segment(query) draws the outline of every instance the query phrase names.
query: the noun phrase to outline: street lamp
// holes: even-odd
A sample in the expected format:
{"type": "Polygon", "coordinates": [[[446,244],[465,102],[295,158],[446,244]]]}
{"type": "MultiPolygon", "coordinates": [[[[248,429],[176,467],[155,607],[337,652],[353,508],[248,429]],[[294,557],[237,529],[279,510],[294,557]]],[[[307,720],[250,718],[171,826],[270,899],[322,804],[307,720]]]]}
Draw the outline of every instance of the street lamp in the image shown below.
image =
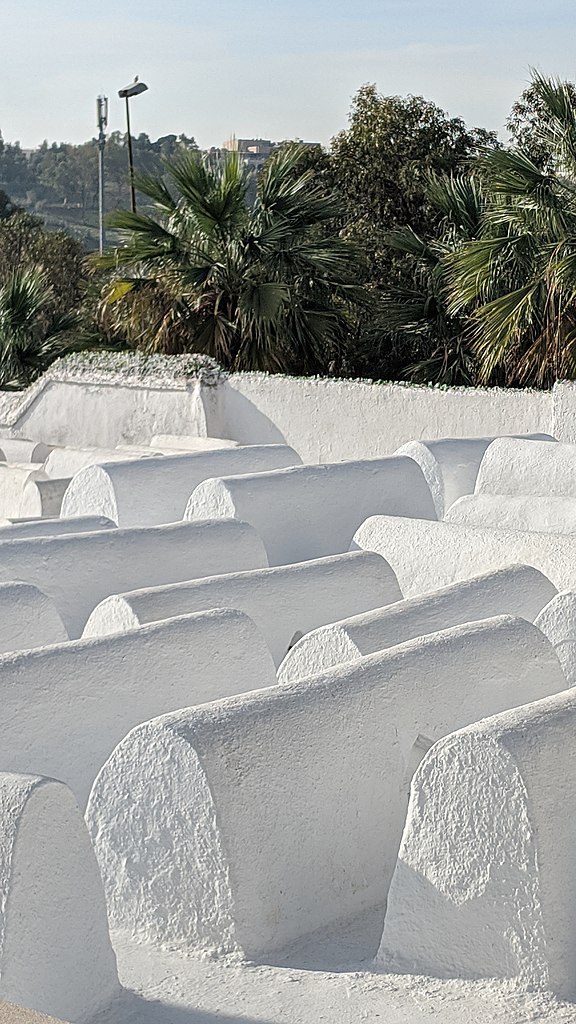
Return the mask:
{"type": "Polygon", "coordinates": [[[126,113],[128,144],[128,154],[129,172],[131,195],[131,209],[134,214],[136,211],[136,203],[134,181],[134,169],[130,122],[129,99],[149,89],[144,83],[139,81],[137,75],[132,84],[118,91],[119,98],[125,98],[126,104],[126,113]]]}
{"type": "Polygon", "coordinates": [[[105,243],[104,228],[104,149],[106,140],[105,131],[108,119],[108,98],[102,95],[97,97],[97,124],[99,132],[98,139],[99,160],[98,164],[99,168],[99,247],[100,255],[102,255],[105,243]]]}

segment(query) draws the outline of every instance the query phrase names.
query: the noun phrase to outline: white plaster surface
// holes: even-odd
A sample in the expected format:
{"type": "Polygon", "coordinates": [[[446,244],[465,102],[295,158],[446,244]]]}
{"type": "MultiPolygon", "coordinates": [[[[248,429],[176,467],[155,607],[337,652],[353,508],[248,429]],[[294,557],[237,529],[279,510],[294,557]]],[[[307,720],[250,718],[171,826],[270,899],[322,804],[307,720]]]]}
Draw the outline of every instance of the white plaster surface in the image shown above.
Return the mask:
{"type": "Polygon", "coordinates": [[[223,474],[260,472],[292,466],[302,462],[294,449],[281,445],[266,445],[241,447],[204,452],[180,453],[175,455],[88,467],[74,476],[63,499],[62,515],[104,514],[109,516],[120,526],[151,526],[182,520],[190,495],[200,483],[210,477],[223,474]]]}
{"type": "Polygon", "coordinates": [[[468,526],[490,527],[520,531],[524,530],[549,533],[576,533],[576,497],[529,495],[508,495],[481,493],[461,497],[447,511],[444,517],[445,521],[468,526]]]}
{"type": "MultiPolygon", "coordinates": [[[[555,427],[554,404],[558,386],[551,392],[508,389],[431,388],[353,380],[295,378],[259,373],[232,374],[226,383],[217,389],[221,410],[217,433],[236,438],[242,443],[285,442],[294,446],[306,462],[323,462],[390,455],[408,441],[419,438],[480,437],[542,432],[560,437],[555,427]]],[[[576,399],[572,394],[563,404],[576,409],[576,399]]]]}
{"type": "Polygon", "coordinates": [[[116,524],[106,517],[100,516],[84,516],[67,519],[30,518],[7,520],[5,524],[0,524],[0,541],[15,540],[30,538],[48,537],[116,529],[116,524]]]}
{"type": "Polygon", "coordinates": [[[22,517],[30,517],[51,518],[60,516],[63,497],[70,482],[71,477],[48,479],[41,479],[34,474],[24,484],[18,513],[22,517]]]}
{"type": "Polygon", "coordinates": [[[519,618],[503,617],[439,632],[301,681],[167,715],[134,729],[113,753],[94,783],[87,818],[104,880],[111,922],[144,940],[207,951],[242,950],[248,957],[260,957],[312,931],[384,903],[393,871],[408,802],[408,783],[420,735],[432,741],[480,717],[561,690],[566,682],[551,645],[537,628],[519,618]]]}
{"type": "Polygon", "coordinates": [[[37,465],[24,463],[18,464],[9,464],[0,462],[0,517],[8,518],[17,517],[22,514],[22,508],[24,489],[29,482],[47,479],[46,474],[37,465]]]}
{"type": "Polygon", "coordinates": [[[5,772],[0,774],[0,999],[21,1004],[83,1024],[113,999],[119,992],[115,957],[110,943],[102,884],[85,824],[70,791],[60,783],[49,779],[5,772]]]}
{"type": "Polygon", "coordinates": [[[96,532],[3,541],[0,531],[0,582],[19,580],[35,585],[54,601],[70,637],[80,637],[91,611],[107,596],[145,587],[184,581],[233,569],[239,571],[266,566],[267,561],[262,542],[250,526],[234,521],[184,523],[145,529],[100,529],[96,532]]]}
{"type": "MultiPolygon", "coordinates": [[[[347,613],[382,607],[402,598],[395,576],[385,560],[371,552],[353,552],[286,566],[217,576],[109,597],[96,607],[85,626],[84,636],[102,635],[170,617],[216,607],[236,608],[249,615],[261,631],[278,666],[296,634],[304,634],[347,613]]],[[[547,600],[554,592],[553,588],[547,587],[547,600]]]]}
{"type": "Polygon", "coordinates": [[[540,570],[558,590],[576,588],[576,536],[565,534],[549,534],[467,526],[445,522],[434,522],[389,516],[374,516],[365,521],[355,534],[351,548],[377,551],[389,562],[396,574],[402,591],[407,598],[514,563],[530,565],[540,570]]]}
{"type": "Polygon", "coordinates": [[[24,462],[35,463],[44,463],[50,453],[52,446],[47,445],[40,441],[29,440],[18,438],[2,438],[1,444],[5,461],[12,463],[24,462]]]}
{"type": "Polygon", "coordinates": [[[534,622],[548,638],[554,647],[565,674],[569,686],[576,686],[576,591],[565,591],[556,595],[542,610],[534,622]]]}
{"type": "Polygon", "coordinates": [[[0,657],[0,769],[42,773],[59,779],[69,785],[82,808],[86,803],[94,777],[114,748],[133,726],[156,715],[248,690],[273,685],[276,681],[274,664],[266,644],[250,619],[238,611],[219,609],[151,624],[136,632],[77,641],[0,657]]]}
{"type": "Polygon", "coordinates": [[[221,449],[235,448],[239,446],[239,442],[231,439],[210,437],[196,437],[189,435],[163,434],[158,434],[151,437],[150,446],[160,450],[164,449],[169,450],[179,449],[187,451],[209,451],[221,449]]]}
{"type": "Polygon", "coordinates": [[[185,512],[185,519],[234,518],[251,523],[262,538],[272,565],[286,564],[345,551],[349,548],[354,532],[366,517],[377,512],[435,519],[434,503],[420,467],[410,457],[396,457],[312,466],[301,466],[281,471],[208,480],[198,486],[192,495],[185,512]]]}
{"type": "Polygon", "coordinates": [[[120,448],[88,447],[84,448],[62,447],[54,447],[50,452],[44,464],[44,470],[47,476],[52,479],[70,479],[81,470],[87,467],[106,463],[126,461],[156,456],[152,450],[144,449],[137,455],[133,448],[120,448]]]}
{"type": "Polygon", "coordinates": [[[21,582],[0,583],[0,653],[37,648],[56,643],[64,642],[69,639],[67,632],[53,602],[48,597],[35,587],[21,582]]]}
{"type": "MultiPolygon", "coordinates": [[[[479,466],[487,449],[495,437],[470,437],[468,438],[444,438],[433,440],[410,441],[399,448],[396,454],[403,454],[412,458],[420,465],[432,493],[436,509],[438,519],[443,518],[445,512],[460,496],[474,493],[479,466]]],[[[527,435],[527,439],[532,439],[553,441],[552,436],[541,434],[527,435]]]]}
{"type": "Polygon", "coordinates": [[[476,484],[476,493],[519,495],[562,496],[576,498],[576,445],[561,443],[551,445],[547,442],[530,441],[514,438],[500,437],[489,446],[480,466],[476,484]]]}
{"type": "Polygon", "coordinates": [[[414,779],[407,822],[391,891],[381,954],[423,972],[464,977],[509,977],[531,987],[550,988],[562,998],[575,998],[576,914],[576,885],[571,867],[576,839],[576,791],[574,786],[576,695],[573,690],[491,718],[442,741],[428,753],[414,779]]]}
{"type": "MultiPolygon", "coordinates": [[[[327,670],[335,665],[352,661],[411,639],[468,622],[505,614],[513,615],[534,621],[544,607],[555,598],[556,590],[544,575],[530,566],[515,565],[465,580],[418,597],[400,601],[387,607],[352,616],[311,631],[288,652],[278,672],[279,682],[284,683],[327,670]]],[[[554,641],[548,632],[544,630],[555,646],[554,641]]]]}

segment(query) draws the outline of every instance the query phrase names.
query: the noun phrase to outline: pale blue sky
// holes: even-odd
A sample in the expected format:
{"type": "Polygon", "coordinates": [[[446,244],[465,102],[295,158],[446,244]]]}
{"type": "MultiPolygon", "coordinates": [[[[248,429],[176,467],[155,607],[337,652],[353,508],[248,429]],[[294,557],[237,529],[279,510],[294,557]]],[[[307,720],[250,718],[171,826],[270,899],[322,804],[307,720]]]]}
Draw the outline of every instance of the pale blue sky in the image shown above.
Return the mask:
{"type": "Polygon", "coordinates": [[[479,0],[469,5],[451,0],[313,0],[154,0],[1,0],[3,29],[0,53],[0,129],[5,139],[30,147],[45,139],[80,142],[95,134],[95,98],[100,91],[111,97],[109,130],[124,130],[123,108],[116,91],[138,74],[150,90],[132,102],[133,130],[155,137],[171,132],[195,135],[201,146],[218,145],[234,131],[238,137],[299,138],[326,142],[346,124],[352,95],[364,82],[376,82],[382,93],[422,94],[470,123],[500,129],[510,107],[528,81],[530,65],[564,77],[576,78],[576,8],[573,0],[479,0]]]}

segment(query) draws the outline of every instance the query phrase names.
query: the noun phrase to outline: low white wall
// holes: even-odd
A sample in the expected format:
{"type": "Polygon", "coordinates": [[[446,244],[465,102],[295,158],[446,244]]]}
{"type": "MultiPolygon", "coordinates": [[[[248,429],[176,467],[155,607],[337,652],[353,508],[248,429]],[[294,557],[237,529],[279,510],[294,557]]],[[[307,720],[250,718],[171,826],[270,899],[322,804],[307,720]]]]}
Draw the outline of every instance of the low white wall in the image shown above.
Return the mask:
{"type": "Polygon", "coordinates": [[[135,632],[56,645],[40,650],[0,656],[0,769],[39,773],[60,779],[72,789],[81,807],[85,807],[95,775],[114,749],[132,727],[156,715],[276,683],[275,669],[269,650],[253,623],[239,611],[219,609],[151,624],[135,632]]]}
{"type": "Polygon", "coordinates": [[[530,565],[540,570],[558,590],[576,587],[576,535],[538,533],[465,526],[446,522],[434,522],[390,516],[375,516],[370,518],[357,530],[351,548],[377,551],[389,562],[396,574],[403,593],[409,598],[484,572],[494,571],[512,563],[530,565]]]}
{"type": "Polygon", "coordinates": [[[430,741],[493,712],[560,690],[566,683],[551,645],[535,627],[520,619],[502,618],[460,627],[405,644],[305,680],[179,712],[142,725],[125,738],[100,773],[93,787],[87,818],[103,877],[112,923],[145,939],[185,949],[240,950],[248,957],[260,957],[314,930],[384,903],[402,833],[415,745],[423,733],[430,741]]]}
{"type": "Polygon", "coordinates": [[[569,686],[576,686],[576,591],[565,591],[556,595],[542,610],[534,622],[548,638],[554,647],[559,660],[562,666],[569,686]]]}
{"type": "Polygon", "coordinates": [[[286,443],[296,448],[307,462],[333,461],[389,455],[407,441],[420,438],[465,437],[542,432],[576,442],[576,394],[571,385],[559,384],[550,392],[493,389],[433,388],[333,379],[302,379],[256,373],[232,375],[226,384],[209,386],[155,377],[147,383],[125,381],[120,375],[114,384],[87,369],[84,383],[76,369],[74,379],[56,379],[53,371],[22,395],[0,394],[0,429],[12,436],[39,438],[52,445],[115,447],[118,443],[147,444],[152,436],[160,434],[225,437],[247,444],[286,443]]]}
{"type": "Polygon", "coordinates": [[[189,498],[197,486],[207,478],[233,474],[266,472],[300,464],[302,460],[292,448],[280,445],[238,447],[207,452],[182,453],[156,458],[89,466],[74,476],[64,496],[61,513],[63,517],[90,514],[107,515],[120,526],[151,526],[182,520],[189,498]]]}
{"type": "Polygon", "coordinates": [[[556,496],[546,497],[539,495],[512,495],[481,493],[467,495],[460,498],[444,514],[444,521],[471,527],[490,527],[520,531],[576,534],[576,500],[571,497],[556,496]]]}
{"type": "Polygon", "coordinates": [[[232,570],[241,571],[265,566],[267,562],[262,542],[252,528],[245,524],[232,521],[185,523],[139,530],[103,530],[99,532],[3,541],[0,531],[0,581],[22,580],[36,586],[53,600],[71,637],[80,637],[91,611],[107,596],[140,588],[183,581],[232,570]]]}
{"type": "Polygon", "coordinates": [[[218,389],[222,409],[217,432],[245,443],[284,442],[293,445],[307,462],[324,462],[390,455],[411,439],[478,436],[542,432],[554,435],[553,394],[548,392],[490,389],[431,388],[348,380],[295,378],[253,373],[231,375],[227,383],[218,389]]]}
{"type": "Polygon", "coordinates": [[[0,1000],[5,1000],[84,1024],[120,994],[114,953],[110,942],[102,882],[84,821],[69,790],[59,782],[30,775],[0,773],[0,892],[0,1000]]]}
{"type": "Polygon", "coordinates": [[[0,583],[0,653],[31,649],[67,641],[68,634],[53,602],[36,587],[20,582],[0,583]]]}
{"type": "MultiPolygon", "coordinates": [[[[421,467],[434,499],[438,519],[442,519],[445,511],[460,497],[474,492],[478,471],[487,448],[495,438],[490,436],[482,438],[444,438],[436,440],[411,441],[399,448],[396,454],[404,454],[414,459],[421,467]]],[[[542,434],[526,435],[532,439],[554,441],[552,437],[542,434]]]]}
{"type": "Polygon", "coordinates": [[[271,568],[211,577],[166,587],[143,590],[107,598],[92,612],[84,631],[84,636],[102,635],[137,627],[149,622],[216,607],[235,608],[248,614],[261,631],[269,646],[276,665],[280,663],[295,635],[305,634],[315,627],[353,613],[379,607],[400,600],[402,596],[394,574],[383,558],[371,552],[354,552],[278,568],[271,568]]]}
{"type": "Polygon", "coordinates": [[[398,602],[387,607],[349,617],[314,630],[304,637],[288,652],[278,672],[279,682],[285,683],[327,670],[335,665],[349,662],[420,636],[468,622],[505,614],[514,615],[532,621],[555,596],[556,590],[545,576],[530,566],[516,565],[469,579],[418,597],[398,602]]]}
{"type": "Polygon", "coordinates": [[[88,445],[113,448],[121,442],[141,444],[157,433],[187,433],[206,437],[206,408],[211,409],[214,403],[213,388],[201,388],[198,383],[174,385],[169,381],[125,385],[120,379],[114,383],[74,380],[54,380],[48,376],[22,394],[18,405],[11,403],[4,418],[6,422],[4,430],[12,436],[38,438],[51,445],[82,447],[88,445]]]}
{"type": "Polygon", "coordinates": [[[476,485],[476,494],[528,495],[576,497],[576,445],[560,443],[554,444],[543,442],[502,437],[495,440],[488,448],[479,469],[476,485]]]}
{"type": "Polygon", "coordinates": [[[193,492],[185,512],[185,519],[234,518],[250,523],[263,539],[271,565],[286,564],[346,551],[350,545],[354,532],[366,517],[377,512],[434,519],[436,514],[430,491],[419,466],[410,458],[400,456],[387,458],[316,466],[302,466],[275,472],[207,480],[193,492]]]}
{"type": "Polygon", "coordinates": [[[572,768],[576,755],[576,693],[568,692],[495,717],[445,739],[428,753],[414,778],[406,827],[390,892],[380,960],[434,976],[514,978],[531,988],[551,988],[560,998],[576,998],[574,963],[576,956],[576,880],[572,869],[576,835],[576,795],[572,768]]]}

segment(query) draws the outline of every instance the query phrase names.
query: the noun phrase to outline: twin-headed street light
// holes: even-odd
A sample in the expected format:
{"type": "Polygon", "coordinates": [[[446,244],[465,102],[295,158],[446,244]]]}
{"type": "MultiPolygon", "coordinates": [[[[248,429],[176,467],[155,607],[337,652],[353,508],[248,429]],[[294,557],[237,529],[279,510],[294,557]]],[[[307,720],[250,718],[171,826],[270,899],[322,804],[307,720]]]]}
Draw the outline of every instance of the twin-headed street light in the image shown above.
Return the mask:
{"type": "Polygon", "coordinates": [[[131,135],[129,101],[132,97],[140,94],[148,89],[147,85],[139,81],[137,75],[132,84],[118,91],[119,98],[125,98],[126,104],[126,113],[128,144],[128,153],[129,175],[131,194],[131,209],[134,214],[136,211],[136,201],[134,181],[134,168],[132,142],[131,135]]]}

